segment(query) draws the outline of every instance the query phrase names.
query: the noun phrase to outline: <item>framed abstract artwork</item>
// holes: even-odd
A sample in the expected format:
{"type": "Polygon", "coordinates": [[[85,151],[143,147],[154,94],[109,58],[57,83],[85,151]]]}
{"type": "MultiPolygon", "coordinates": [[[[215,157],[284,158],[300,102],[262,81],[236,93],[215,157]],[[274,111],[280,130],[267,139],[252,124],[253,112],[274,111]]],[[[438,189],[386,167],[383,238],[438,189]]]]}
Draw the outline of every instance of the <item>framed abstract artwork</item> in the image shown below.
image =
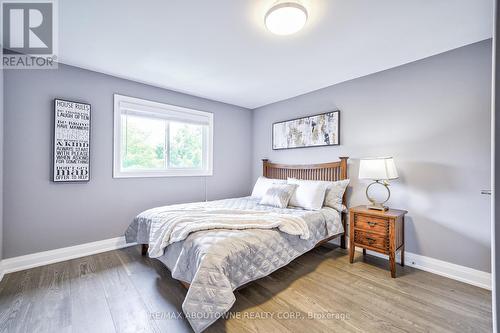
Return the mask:
{"type": "Polygon", "coordinates": [[[90,179],[90,138],[91,116],[91,105],[86,103],[82,103],[58,99],[54,99],[54,118],[53,153],[52,180],[55,182],[88,182],[90,179]]]}
{"type": "Polygon", "coordinates": [[[339,145],[340,117],[340,110],[330,112],[278,122],[273,124],[272,133],[273,139],[272,146],[273,150],[326,146],[330,146],[339,145]]]}

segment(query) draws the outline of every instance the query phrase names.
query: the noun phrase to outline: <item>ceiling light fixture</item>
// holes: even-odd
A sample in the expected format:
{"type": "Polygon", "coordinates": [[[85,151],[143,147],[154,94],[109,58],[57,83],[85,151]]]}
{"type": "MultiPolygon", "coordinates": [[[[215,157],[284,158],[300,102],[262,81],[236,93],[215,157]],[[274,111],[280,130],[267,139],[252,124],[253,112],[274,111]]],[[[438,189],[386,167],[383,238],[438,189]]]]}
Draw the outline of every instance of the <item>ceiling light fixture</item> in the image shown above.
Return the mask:
{"type": "Polygon", "coordinates": [[[265,24],[268,30],[277,35],[289,35],[297,32],[303,28],[306,23],[308,15],[306,8],[298,2],[290,1],[275,4],[274,6],[269,9],[265,16],[265,24]]]}

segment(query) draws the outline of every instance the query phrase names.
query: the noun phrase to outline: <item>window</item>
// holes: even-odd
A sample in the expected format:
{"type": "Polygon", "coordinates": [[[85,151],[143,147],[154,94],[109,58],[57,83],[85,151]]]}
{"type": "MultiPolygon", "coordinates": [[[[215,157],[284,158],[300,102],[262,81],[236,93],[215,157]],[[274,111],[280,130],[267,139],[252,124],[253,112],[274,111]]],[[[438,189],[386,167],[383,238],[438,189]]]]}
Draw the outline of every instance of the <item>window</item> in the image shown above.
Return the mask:
{"type": "Polygon", "coordinates": [[[114,94],[114,177],[155,177],[178,176],[201,176],[212,175],[213,143],[213,114],[209,113],[135,98],[114,94]]]}

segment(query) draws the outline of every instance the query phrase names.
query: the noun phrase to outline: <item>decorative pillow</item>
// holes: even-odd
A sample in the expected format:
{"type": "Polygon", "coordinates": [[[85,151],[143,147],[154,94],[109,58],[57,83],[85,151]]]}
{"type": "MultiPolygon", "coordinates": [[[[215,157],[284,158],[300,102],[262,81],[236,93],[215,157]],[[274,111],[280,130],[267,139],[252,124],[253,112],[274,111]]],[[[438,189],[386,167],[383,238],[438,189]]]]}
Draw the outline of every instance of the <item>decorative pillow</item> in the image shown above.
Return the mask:
{"type": "Polygon", "coordinates": [[[349,178],[345,180],[338,181],[332,182],[326,182],[329,183],[327,188],[325,198],[324,205],[335,209],[339,212],[342,212],[346,210],[346,207],[343,205],[342,200],[345,191],[350,181],[349,178]]]}
{"type": "Polygon", "coordinates": [[[270,187],[275,184],[287,184],[286,180],[276,179],[267,178],[262,176],[260,176],[257,180],[254,186],[251,196],[254,197],[258,198],[262,198],[270,187]]]}
{"type": "Polygon", "coordinates": [[[261,205],[265,205],[272,206],[280,208],[286,208],[297,186],[292,184],[274,184],[267,190],[265,194],[262,198],[260,202],[261,205]]]}
{"type": "Polygon", "coordinates": [[[290,200],[289,204],[290,206],[299,207],[309,210],[320,210],[323,206],[325,198],[326,190],[328,185],[327,182],[312,181],[289,178],[288,180],[288,184],[294,184],[298,185],[290,200]]]}

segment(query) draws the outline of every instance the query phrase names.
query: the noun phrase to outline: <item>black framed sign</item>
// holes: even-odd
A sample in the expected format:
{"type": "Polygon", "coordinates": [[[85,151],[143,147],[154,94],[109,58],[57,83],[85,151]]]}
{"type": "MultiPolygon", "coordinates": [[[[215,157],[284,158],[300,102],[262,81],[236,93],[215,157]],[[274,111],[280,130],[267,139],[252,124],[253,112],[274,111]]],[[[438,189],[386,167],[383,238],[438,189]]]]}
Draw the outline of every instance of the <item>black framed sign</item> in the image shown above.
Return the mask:
{"type": "Polygon", "coordinates": [[[88,182],[90,179],[90,139],[91,117],[91,105],[86,103],[73,102],[60,99],[54,99],[54,124],[53,147],[53,182],[88,182]]]}
{"type": "Polygon", "coordinates": [[[274,150],[311,147],[339,145],[340,117],[340,110],[330,112],[278,122],[273,124],[272,133],[273,140],[272,147],[274,150]]]}

